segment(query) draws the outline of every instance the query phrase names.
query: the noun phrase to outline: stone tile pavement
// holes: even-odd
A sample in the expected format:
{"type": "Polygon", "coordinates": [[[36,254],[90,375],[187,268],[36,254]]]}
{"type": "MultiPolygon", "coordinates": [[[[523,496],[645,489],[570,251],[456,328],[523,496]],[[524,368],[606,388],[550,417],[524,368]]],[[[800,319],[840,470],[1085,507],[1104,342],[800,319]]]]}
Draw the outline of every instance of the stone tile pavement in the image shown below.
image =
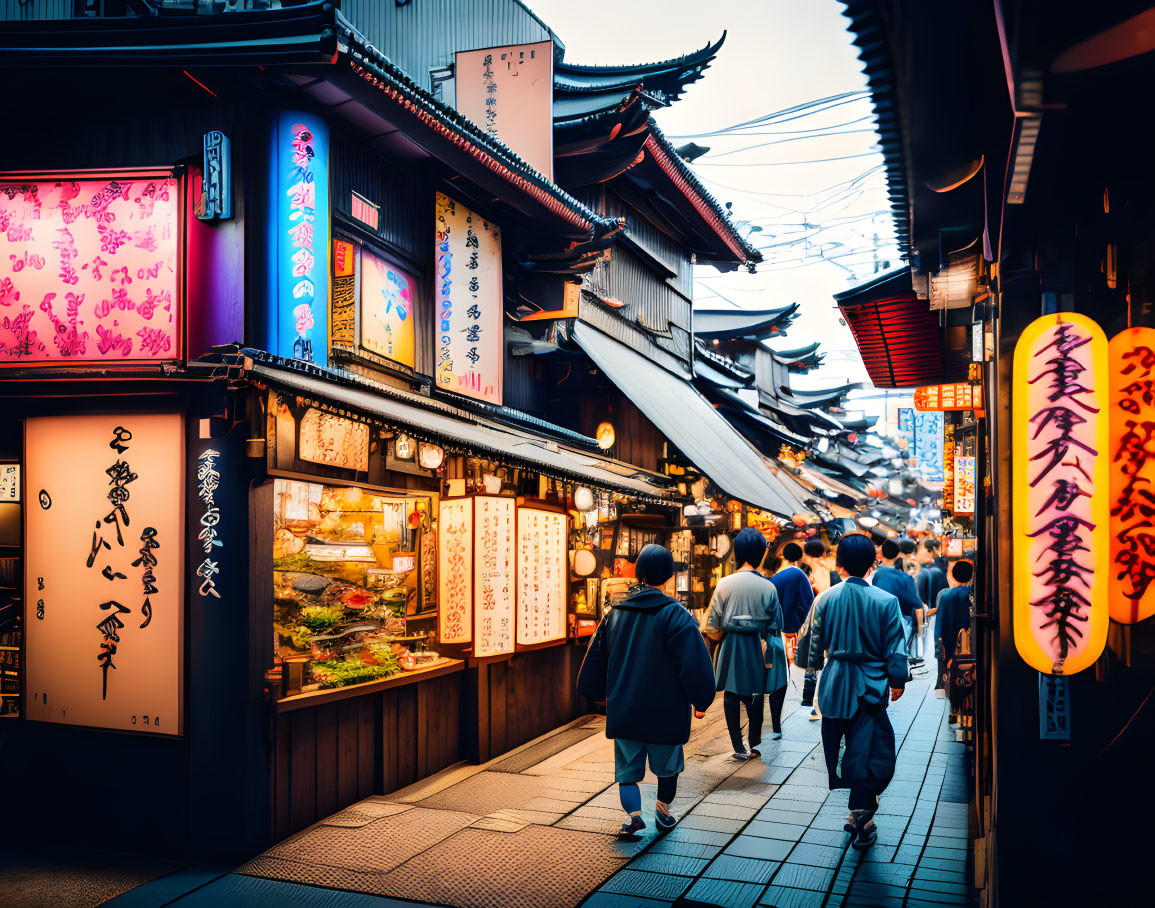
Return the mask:
{"type": "MultiPolygon", "coordinates": [[[[827,791],[819,723],[808,721],[809,710],[796,709],[785,721],[782,740],[769,741],[769,717],[760,761],[734,763],[719,702],[694,727],[674,809],[684,818],[673,832],[659,838],[651,823],[639,843],[620,843],[613,837],[622,819],[613,773],[612,745],[600,733],[559,738],[560,742],[578,741],[557,751],[538,741],[539,762],[499,760],[482,767],[458,766],[400,792],[367,799],[302,832],[178,904],[227,904],[232,899],[274,906],[298,898],[304,903],[343,905],[341,893],[360,893],[346,904],[382,908],[411,901],[460,908],[511,906],[518,908],[659,908],[663,905],[806,908],[833,906],[938,906],[967,904],[967,816],[964,751],[945,722],[945,701],[934,698],[928,676],[921,677],[889,709],[899,748],[898,770],[877,815],[880,842],[863,853],[849,848],[850,835],[844,832],[848,793],[827,791]]],[[[648,776],[642,787],[644,816],[652,818],[657,781],[648,776]]],[[[799,672],[787,702],[787,711],[798,705],[799,672]]],[[[573,727],[599,728],[604,720],[589,716],[573,727]]]]}

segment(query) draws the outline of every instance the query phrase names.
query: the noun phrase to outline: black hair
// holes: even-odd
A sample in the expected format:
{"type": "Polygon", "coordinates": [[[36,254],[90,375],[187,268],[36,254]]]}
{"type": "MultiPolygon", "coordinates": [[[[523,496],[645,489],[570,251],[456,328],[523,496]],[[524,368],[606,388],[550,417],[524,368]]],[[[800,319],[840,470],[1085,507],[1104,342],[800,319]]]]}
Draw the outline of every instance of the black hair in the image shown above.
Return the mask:
{"type": "Polygon", "coordinates": [[[965,560],[961,560],[955,562],[952,566],[951,571],[953,578],[958,582],[962,584],[967,584],[972,580],[974,573],[974,565],[969,561],[965,560]]]}
{"type": "Polygon", "coordinates": [[[635,563],[635,576],[641,582],[651,586],[661,586],[667,582],[674,573],[674,565],[672,556],[668,549],[660,545],[650,544],[643,548],[635,563]]]}
{"type": "Polygon", "coordinates": [[[939,550],[940,546],[939,542],[931,537],[923,540],[923,545],[926,551],[934,553],[939,550]]]}
{"type": "Polygon", "coordinates": [[[901,552],[904,554],[913,554],[917,548],[917,543],[908,537],[904,537],[898,540],[898,544],[901,552]]]}
{"type": "Polygon", "coordinates": [[[848,574],[862,578],[874,564],[876,555],[874,546],[869,537],[863,534],[854,533],[846,535],[841,539],[837,552],[837,565],[846,570],[848,574]]]}
{"type": "Polygon", "coordinates": [[[781,555],[787,562],[796,563],[803,557],[803,548],[793,541],[785,545],[781,551],[781,555]]]}
{"type": "Polygon", "coordinates": [[[884,559],[890,560],[898,557],[901,552],[898,543],[891,539],[887,539],[881,543],[881,554],[884,559]]]}
{"type": "Polygon", "coordinates": [[[747,527],[739,532],[733,539],[733,553],[737,565],[748,564],[756,568],[762,564],[767,547],[766,539],[761,532],[751,527],[747,527]]]}
{"type": "Polygon", "coordinates": [[[825,543],[818,539],[810,539],[805,542],[803,549],[806,556],[817,558],[821,558],[827,554],[827,549],[825,543]]]}

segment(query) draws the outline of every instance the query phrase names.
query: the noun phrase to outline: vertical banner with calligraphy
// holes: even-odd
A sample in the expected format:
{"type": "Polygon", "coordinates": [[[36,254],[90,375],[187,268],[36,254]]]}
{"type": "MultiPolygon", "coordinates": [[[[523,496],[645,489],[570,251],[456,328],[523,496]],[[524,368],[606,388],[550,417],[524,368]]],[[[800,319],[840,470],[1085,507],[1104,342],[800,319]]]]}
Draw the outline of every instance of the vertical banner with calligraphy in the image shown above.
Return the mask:
{"type": "Polygon", "coordinates": [[[476,123],[488,134],[497,138],[546,178],[553,180],[553,42],[545,42],[458,52],[455,59],[455,89],[457,109],[476,123]]]}
{"type": "Polygon", "coordinates": [[[1108,626],[1110,489],[1108,344],[1100,326],[1085,316],[1064,312],[1038,318],[1024,330],[1014,350],[1013,401],[1014,635],[1019,655],[1036,670],[1049,674],[1071,675],[1093,664],[1104,648],[1108,626]]]}
{"type": "Polygon", "coordinates": [[[30,417],[25,424],[25,475],[30,500],[25,507],[25,579],[28,718],[41,721],[171,735],[182,734],[182,702],[184,515],[184,436],[180,413],[30,417]]]}
{"type": "Polygon", "coordinates": [[[52,181],[0,182],[0,364],[159,361],[183,357],[183,324],[180,271],[180,184],[170,176],[124,176],[114,178],[52,181]]]}
{"type": "Polygon", "coordinates": [[[473,593],[473,498],[442,498],[439,504],[438,589],[440,642],[450,644],[470,643],[473,636],[472,597],[473,593]]]}
{"type": "Polygon", "coordinates": [[[515,500],[509,497],[489,496],[475,496],[474,501],[474,574],[473,578],[474,628],[473,655],[478,658],[514,652],[515,588],[516,577],[515,514],[515,500]]]}
{"type": "Polygon", "coordinates": [[[437,388],[495,404],[501,405],[504,361],[501,238],[497,227],[448,196],[437,192],[435,216],[436,239],[435,260],[436,342],[435,383],[437,388]]]}
{"type": "Polygon", "coordinates": [[[270,353],[325,365],[328,354],[329,265],[330,243],[329,165],[329,128],[327,122],[314,115],[296,111],[280,111],[272,143],[272,166],[270,170],[272,201],[270,223],[273,234],[270,252],[274,257],[271,271],[275,277],[269,335],[270,353]]]}
{"type": "Polygon", "coordinates": [[[1139,327],[1125,330],[1109,341],[1110,383],[1110,497],[1111,511],[1110,554],[1111,578],[1109,598],[1111,619],[1131,625],[1155,614],[1155,328],[1139,327]]]}
{"type": "Polygon", "coordinates": [[[330,306],[330,343],[351,346],[355,343],[356,297],[356,247],[352,243],[342,240],[333,240],[332,279],[330,306]]]}
{"type": "Polygon", "coordinates": [[[517,643],[523,646],[563,639],[566,634],[565,618],[568,582],[568,518],[566,514],[525,507],[517,509],[518,550],[517,555],[517,643]]]}
{"type": "Polygon", "coordinates": [[[943,480],[944,412],[915,412],[913,422],[918,474],[921,480],[935,482],[943,480]]]}
{"type": "Polygon", "coordinates": [[[952,431],[946,434],[944,441],[944,477],[942,493],[942,511],[954,512],[955,502],[954,466],[956,458],[955,453],[955,443],[952,431]]]}
{"type": "Polygon", "coordinates": [[[953,476],[954,490],[952,511],[957,515],[973,516],[975,509],[975,492],[976,458],[972,456],[954,456],[953,476]]]}

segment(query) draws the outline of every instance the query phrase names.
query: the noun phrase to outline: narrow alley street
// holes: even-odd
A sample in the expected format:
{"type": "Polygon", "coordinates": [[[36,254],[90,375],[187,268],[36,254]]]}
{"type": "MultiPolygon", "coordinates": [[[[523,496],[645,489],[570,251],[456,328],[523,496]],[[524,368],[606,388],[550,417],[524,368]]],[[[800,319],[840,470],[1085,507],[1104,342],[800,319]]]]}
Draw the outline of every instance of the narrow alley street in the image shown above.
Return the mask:
{"type": "MultiPolygon", "coordinates": [[[[899,748],[897,773],[880,804],[878,844],[862,853],[848,847],[846,791],[828,792],[817,723],[798,704],[796,676],[780,741],[764,741],[761,760],[734,763],[719,703],[695,727],[674,808],[683,818],[674,832],[658,838],[651,822],[641,842],[624,844],[613,837],[622,819],[613,777],[612,745],[602,734],[603,718],[589,716],[485,765],[456,767],[387,797],[370,797],[297,834],[247,864],[176,901],[182,908],[239,903],[254,905],[382,906],[421,902],[463,908],[509,905],[521,908],[655,908],[672,902],[743,908],[758,905],[803,908],[844,905],[965,905],[967,820],[964,749],[946,722],[944,700],[935,698],[930,675],[922,675],[890,709],[899,748]]],[[[644,815],[652,816],[655,785],[643,784],[644,815]]],[[[129,894],[138,905],[148,886],[129,894]]]]}

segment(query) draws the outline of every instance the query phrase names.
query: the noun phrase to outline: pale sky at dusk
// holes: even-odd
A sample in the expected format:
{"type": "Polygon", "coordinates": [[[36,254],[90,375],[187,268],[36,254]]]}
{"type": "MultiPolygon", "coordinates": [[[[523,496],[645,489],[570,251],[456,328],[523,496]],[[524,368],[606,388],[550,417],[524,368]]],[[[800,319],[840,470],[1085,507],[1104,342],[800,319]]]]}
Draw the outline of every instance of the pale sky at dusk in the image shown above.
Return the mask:
{"type": "MultiPolygon", "coordinates": [[[[891,218],[886,208],[885,182],[869,100],[861,94],[833,102],[824,112],[757,126],[736,135],[694,138],[712,151],[695,162],[694,169],[721,202],[732,202],[736,219],[763,227],[750,240],[764,249],[765,260],[754,277],[742,271],[723,275],[711,268],[698,268],[694,300],[701,307],[802,305],[802,315],[777,346],[790,349],[820,338],[827,356],[822,370],[795,379],[796,387],[826,386],[840,379],[866,379],[849,330],[841,324],[831,296],[871,278],[876,258],[898,265],[891,218]]],[[[716,60],[679,102],[655,115],[663,130],[677,146],[695,136],[818,99],[865,90],[866,83],[839,4],[831,0],[597,0],[528,0],[527,4],[566,45],[566,61],[584,64],[648,62],[679,56],[728,34],[716,60]]]]}

